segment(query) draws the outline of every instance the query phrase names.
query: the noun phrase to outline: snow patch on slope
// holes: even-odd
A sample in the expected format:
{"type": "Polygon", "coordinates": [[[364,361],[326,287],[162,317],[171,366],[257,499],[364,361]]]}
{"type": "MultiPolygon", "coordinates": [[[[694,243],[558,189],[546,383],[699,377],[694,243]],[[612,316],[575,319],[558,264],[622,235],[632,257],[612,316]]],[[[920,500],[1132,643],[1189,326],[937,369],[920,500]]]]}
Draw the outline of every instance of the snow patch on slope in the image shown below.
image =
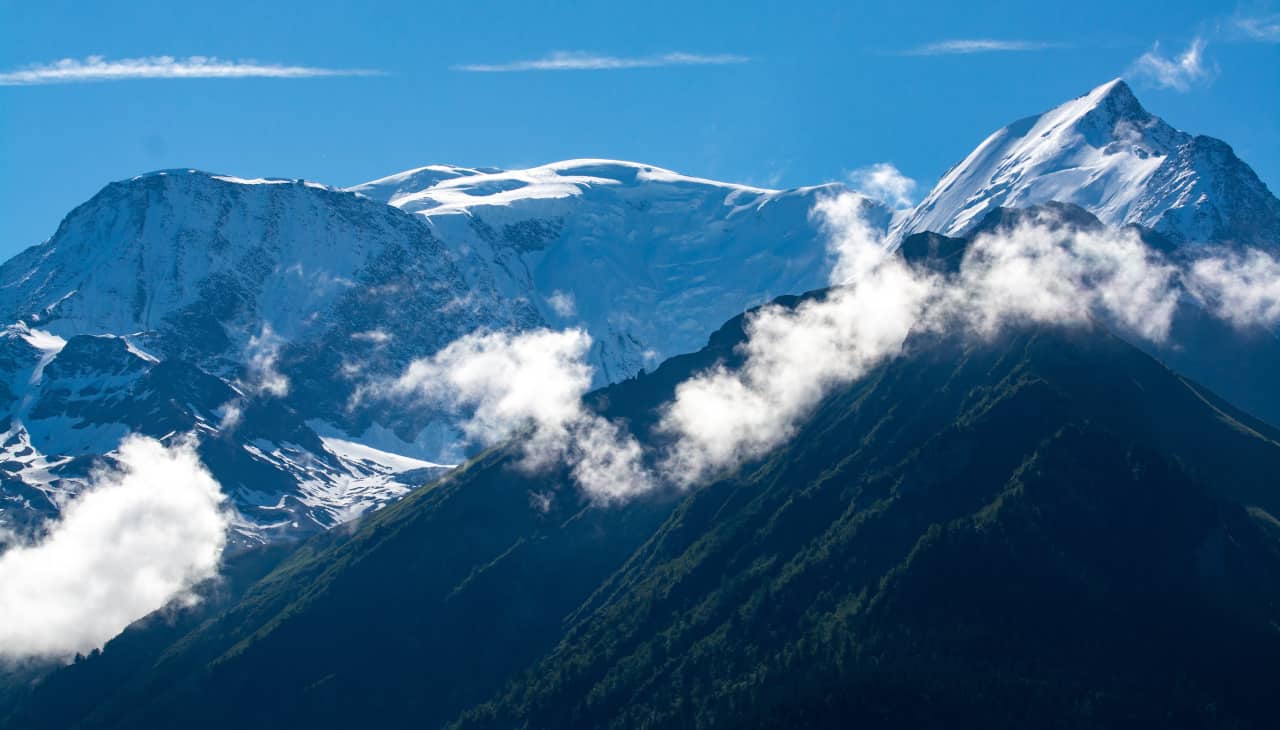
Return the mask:
{"type": "Polygon", "coordinates": [[[457,465],[439,464],[377,449],[357,442],[331,437],[320,437],[328,450],[344,460],[366,464],[391,474],[397,474],[418,469],[449,469],[457,465]]]}

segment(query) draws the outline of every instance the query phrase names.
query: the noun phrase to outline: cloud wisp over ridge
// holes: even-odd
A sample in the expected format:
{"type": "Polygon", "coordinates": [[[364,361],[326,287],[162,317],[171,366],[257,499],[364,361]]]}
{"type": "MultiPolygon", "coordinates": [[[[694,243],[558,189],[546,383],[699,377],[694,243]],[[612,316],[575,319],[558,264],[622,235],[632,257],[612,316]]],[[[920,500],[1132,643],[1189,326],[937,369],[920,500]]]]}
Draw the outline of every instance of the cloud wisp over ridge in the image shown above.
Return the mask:
{"type": "Polygon", "coordinates": [[[1254,249],[1241,252],[1230,251],[1220,255],[1199,259],[1192,264],[1185,277],[1186,284],[1191,293],[1214,315],[1240,328],[1261,327],[1272,328],[1280,321],[1280,261],[1265,252],[1254,249]]]}
{"type": "Polygon", "coordinates": [[[215,57],[193,56],[182,58],[170,56],[157,56],[111,60],[101,56],[90,56],[83,59],[65,58],[49,63],[30,65],[0,72],[0,86],[23,86],[147,79],[197,79],[268,78],[289,79],[346,76],[365,76],[382,75],[381,71],[369,69],[340,69],[219,59],[215,57]]]}
{"type": "Polygon", "coordinates": [[[414,360],[397,379],[375,381],[358,390],[355,398],[406,399],[428,407],[443,408],[461,416],[461,429],[469,442],[487,447],[518,437],[523,439],[523,468],[534,472],[560,462],[568,466],[574,482],[596,502],[609,503],[651,490],[655,482],[642,462],[643,450],[632,434],[583,406],[583,397],[591,385],[592,367],[585,361],[592,344],[591,336],[577,327],[563,330],[536,329],[524,332],[480,331],[459,338],[434,355],[414,360]]]}
{"type": "Polygon", "coordinates": [[[832,260],[831,289],[791,307],[770,303],[747,316],[741,366],[715,365],[684,380],[660,409],[655,442],[641,442],[623,426],[603,418],[582,403],[593,375],[587,360],[592,338],[581,329],[473,333],[412,364],[399,378],[370,385],[371,392],[384,397],[412,397],[462,408],[462,428],[472,441],[487,445],[522,438],[526,469],[565,465],[579,488],[598,503],[616,503],[659,488],[684,489],[707,483],[787,442],[822,398],[901,354],[912,334],[935,334],[987,341],[1019,325],[1090,327],[1097,322],[1158,345],[1168,342],[1179,307],[1188,303],[1238,327],[1269,327],[1280,321],[1280,262],[1265,252],[1214,253],[1189,261],[1174,260],[1147,245],[1135,230],[1073,227],[1054,210],[1034,211],[1012,225],[981,233],[968,243],[957,271],[944,273],[905,260],[866,219],[869,197],[850,192],[819,201],[812,214],[826,236],[832,260]]]}
{"type": "Polygon", "coordinates": [[[1214,69],[1208,64],[1204,52],[1207,44],[1202,37],[1196,37],[1181,54],[1174,56],[1167,56],[1162,53],[1158,43],[1136,60],[1131,66],[1126,74],[1136,80],[1148,83],[1158,88],[1186,92],[1197,85],[1211,81],[1214,75],[1214,69]]]}
{"type": "Polygon", "coordinates": [[[1000,39],[948,39],[916,46],[897,52],[893,55],[916,56],[959,55],[996,52],[1022,52],[1046,50],[1065,47],[1062,43],[1039,41],[1000,39]]]}
{"type": "Polygon", "coordinates": [[[730,468],[764,454],[788,440],[808,412],[835,386],[854,381],[901,348],[914,323],[921,318],[935,285],[931,277],[918,277],[903,259],[884,247],[882,237],[863,220],[862,209],[866,198],[856,193],[820,200],[813,214],[828,236],[828,245],[837,260],[830,279],[835,287],[825,296],[804,301],[792,309],[773,304],[757,310],[746,322],[747,340],[738,347],[747,359],[737,370],[718,365],[677,385],[673,400],[664,406],[658,429],[672,441],[661,461],[665,477],[682,488],[710,481],[730,468]]]}
{"type": "Polygon", "coordinates": [[[864,218],[864,197],[849,193],[820,202],[814,210],[836,259],[829,292],[790,308],[772,304],[757,310],[746,322],[745,363],[733,371],[720,365],[682,382],[663,411],[660,428],[672,441],[660,469],[665,479],[685,488],[712,480],[786,442],[823,397],[900,354],[912,334],[935,333],[986,341],[1013,327],[1028,325],[1086,327],[1099,320],[1125,333],[1158,344],[1167,342],[1180,301],[1198,302],[1216,316],[1241,327],[1274,325],[1280,318],[1280,262],[1263,253],[1201,260],[1182,269],[1145,244],[1134,230],[1070,229],[1052,212],[1038,214],[1014,226],[980,234],[967,247],[958,272],[944,275],[906,262],[864,218]]]}
{"type": "Polygon", "coordinates": [[[715,66],[744,64],[750,61],[749,57],[737,54],[706,54],[677,52],[640,56],[617,56],[581,51],[556,51],[540,58],[498,63],[459,64],[451,67],[454,71],[491,73],[546,71],[582,71],[615,70],[683,66],[715,66]]]}

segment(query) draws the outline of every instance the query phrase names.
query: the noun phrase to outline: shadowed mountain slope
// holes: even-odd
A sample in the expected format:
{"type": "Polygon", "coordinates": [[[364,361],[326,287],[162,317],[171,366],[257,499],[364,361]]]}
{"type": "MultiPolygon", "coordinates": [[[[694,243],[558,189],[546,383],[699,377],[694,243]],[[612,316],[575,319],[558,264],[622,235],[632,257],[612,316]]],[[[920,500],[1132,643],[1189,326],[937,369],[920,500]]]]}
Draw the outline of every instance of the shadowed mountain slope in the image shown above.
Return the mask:
{"type": "MultiPolygon", "coordinates": [[[[369,722],[388,727],[689,727],[894,725],[1114,727],[1140,725],[1262,727],[1277,683],[1269,669],[1280,656],[1280,525],[1280,435],[1101,329],[1020,331],[993,342],[912,339],[905,355],[827,398],[790,443],[714,485],[612,508],[585,506],[559,473],[529,475],[514,468],[516,445],[491,451],[445,479],[364,520],[348,535],[329,533],[310,541],[233,605],[180,639],[158,641],[150,664],[127,677],[95,676],[114,648],[56,674],[23,701],[8,727],[342,727],[369,722]]],[[[592,395],[594,405],[647,437],[655,409],[689,373],[735,355],[743,320],[737,317],[713,336],[708,348],[592,395]]]]}

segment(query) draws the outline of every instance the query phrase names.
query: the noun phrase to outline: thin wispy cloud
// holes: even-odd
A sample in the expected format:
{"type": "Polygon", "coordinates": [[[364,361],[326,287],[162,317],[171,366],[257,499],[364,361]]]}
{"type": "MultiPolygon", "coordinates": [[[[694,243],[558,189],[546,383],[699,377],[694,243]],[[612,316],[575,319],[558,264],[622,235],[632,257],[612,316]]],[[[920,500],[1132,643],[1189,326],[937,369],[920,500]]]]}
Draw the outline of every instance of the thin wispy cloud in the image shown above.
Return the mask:
{"type": "Polygon", "coordinates": [[[505,72],[614,70],[682,66],[711,66],[744,64],[750,61],[749,57],[735,54],[703,54],[676,52],[654,55],[628,57],[605,55],[579,51],[556,51],[542,58],[493,64],[467,64],[452,66],[454,71],[496,73],[505,72]]]}
{"type": "Polygon", "coordinates": [[[912,56],[958,55],[995,52],[1020,52],[1037,51],[1063,47],[1065,44],[1037,41],[989,39],[949,39],[941,41],[925,44],[897,52],[897,55],[912,56]]]}
{"type": "Polygon", "coordinates": [[[100,56],[90,56],[83,59],[66,58],[44,64],[36,64],[0,72],[0,86],[23,86],[68,83],[80,83],[143,79],[246,78],[267,78],[290,79],[341,76],[360,76],[381,75],[380,71],[368,69],[339,69],[263,63],[252,61],[230,61],[213,57],[197,56],[182,58],[162,56],[110,60],[100,56]]]}
{"type": "Polygon", "coordinates": [[[1280,42],[1280,13],[1251,16],[1238,14],[1231,18],[1231,25],[1238,35],[1248,40],[1267,42],[1280,42]]]}
{"type": "Polygon", "coordinates": [[[1138,58],[1126,74],[1136,80],[1148,83],[1158,88],[1171,89],[1182,92],[1189,91],[1193,86],[1210,81],[1214,74],[1204,55],[1206,44],[1202,38],[1196,37],[1183,53],[1172,57],[1162,54],[1158,43],[1149,51],[1138,58]]]}

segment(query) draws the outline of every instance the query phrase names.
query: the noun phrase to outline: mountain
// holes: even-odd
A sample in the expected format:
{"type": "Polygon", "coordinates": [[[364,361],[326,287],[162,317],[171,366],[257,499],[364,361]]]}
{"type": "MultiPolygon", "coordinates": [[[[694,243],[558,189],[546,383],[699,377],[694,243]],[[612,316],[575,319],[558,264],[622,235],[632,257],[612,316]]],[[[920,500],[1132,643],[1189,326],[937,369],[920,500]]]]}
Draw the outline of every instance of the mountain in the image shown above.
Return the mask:
{"type": "MultiPolygon", "coordinates": [[[[406,288],[393,305],[400,318],[379,318],[428,346],[452,340],[454,332],[503,318],[530,317],[493,294],[469,309],[447,310],[444,305],[480,287],[464,280],[442,245],[414,220],[389,207],[320,186],[284,181],[252,181],[174,170],[113,184],[71,213],[48,242],[23,252],[0,268],[0,311],[11,324],[5,335],[11,399],[5,416],[9,471],[5,475],[6,523],[22,525],[24,505],[57,505],[79,486],[93,457],[108,455],[124,432],[135,431],[159,437],[194,428],[203,436],[201,452],[242,514],[236,540],[248,543],[320,529],[409,490],[398,473],[436,465],[374,450],[344,454],[340,430],[324,426],[318,402],[307,414],[294,407],[310,385],[304,376],[290,387],[276,381],[268,392],[259,383],[285,342],[313,342],[320,337],[343,338],[350,356],[376,345],[351,337],[381,311],[367,302],[370,287],[393,288],[428,277],[433,286],[406,288]],[[327,445],[316,430],[336,439],[327,445]]],[[[307,370],[305,352],[292,361],[299,374],[307,370]]],[[[329,382],[344,383],[337,369],[322,374],[329,382]]],[[[343,395],[329,388],[331,410],[343,395]]]]}
{"type": "Polygon", "coordinates": [[[234,385],[181,359],[160,360],[132,347],[129,338],[110,335],[76,335],[65,341],[18,324],[0,334],[0,343],[9,353],[0,370],[23,393],[11,400],[0,438],[0,496],[4,497],[6,526],[34,535],[44,520],[55,515],[64,500],[86,484],[92,469],[103,456],[110,461],[120,440],[130,432],[167,440],[190,431],[200,435],[199,453],[237,504],[234,542],[244,546],[325,528],[404,493],[445,470],[436,464],[380,451],[337,438],[318,436],[292,409],[277,399],[250,399],[234,385]],[[226,422],[229,409],[239,414],[234,424],[226,422]]]}
{"type": "MultiPolygon", "coordinates": [[[[455,412],[419,404],[352,399],[362,384],[399,374],[410,363],[477,329],[583,328],[591,335],[596,387],[621,381],[702,343],[705,333],[736,313],[777,296],[825,286],[830,263],[825,237],[811,214],[817,200],[844,190],[839,184],[778,191],[690,177],[642,163],[584,158],[515,171],[431,164],[342,190],[302,180],[247,179],[188,170],[166,170],[112,183],[68,215],[51,238],[0,265],[0,386],[9,397],[0,417],[0,535],[36,533],[129,431],[167,439],[192,429],[201,436],[201,455],[239,510],[233,542],[239,547],[320,531],[386,504],[470,455],[459,437],[455,412]]],[[[1280,203],[1223,142],[1181,133],[1148,113],[1118,80],[1054,110],[998,131],[944,178],[917,210],[899,214],[866,199],[862,214],[901,241],[922,230],[953,237],[970,235],[990,212],[1057,202],[1080,205],[1104,225],[1137,225],[1175,248],[1182,241],[1273,245],[1280,227],[1280,203]]],[[[1274,337],[1256,332],[1248,344],[1207,320],[1194,328],[1195,350],[1152,351],[1267,419],[1280,414],[1271,383],[1274,337]]]]}
{"type": "Polygon", "coordinates": [[[1017,208],[1053,201],[1080,205],[1109,226],[1137,224],[1180,242],[1226,242],[1272,248],[1280,244],[1280,202],[1225,142],[1206,136],[1194,136],[1178,130],[1144,109],[1124,81],[1116,79],[1045,113],[1020,120],[993,133],[961,162],[950,169],[918,206],[895,226],[897,237],[928,231],[952,236],[966,233],[995,207],[1017,208]]]}
{"type": "MultiPolygon", "coordinates": [[[[916,337],[904,355],[828,396],[789,443],[713,485],[605,508],[584,504],[560,471],[535,476],[515,468],[519,444],[498,448],[357,524],[313,538],[229,606],[174,636],[162,621],[126,633],[103,652],[53,674],[19,701],[6,727],[59,728],[348,726],[373,722],[386,727],[826,727],[858,722],[870,727],[1268,727],[1277,685],[1271,668],[1280,656],[1280,489],[1280,434],[1098,327],[1022,329],[988,342],[916,337]]],[[[591,404],[650,441],[654,411],[684,378],[717,362],[739,363],[742,317],[718,330],[704,349],[592,395],[591,404]]]]}
{"type": "MultiPolygon", "coordinates": [[[[251,544],[324,529],[396,498],[463,456],[451,413],[383,402],[352,407],[352,394],[365,381],[399,374],[408,363],[476,330],[582,326],[592,334],[598,385],[624,378],[672,354],[693,349],[718,321],[782,293],[824,284],[828,251],[808,212],[829,187],[778,192],[697,179],[635,163],[589,160],[508,172],[432,166],[342,191],[298,180],[244,179],[189,170],[166,170],[111,184],[68,215],[52,238],[0,266],[0,322],[7,322],[0,361],[10,398],[4,420],[0,523],[30,532],[84,482],[95,457],[107,456],[130,430],[162,438],[194,428],[202,436],[201,454],[239,509],[235,542],[251,544]]],[[[866,210],[887,226],[889,211],[868,201],[866,210]]]]}

